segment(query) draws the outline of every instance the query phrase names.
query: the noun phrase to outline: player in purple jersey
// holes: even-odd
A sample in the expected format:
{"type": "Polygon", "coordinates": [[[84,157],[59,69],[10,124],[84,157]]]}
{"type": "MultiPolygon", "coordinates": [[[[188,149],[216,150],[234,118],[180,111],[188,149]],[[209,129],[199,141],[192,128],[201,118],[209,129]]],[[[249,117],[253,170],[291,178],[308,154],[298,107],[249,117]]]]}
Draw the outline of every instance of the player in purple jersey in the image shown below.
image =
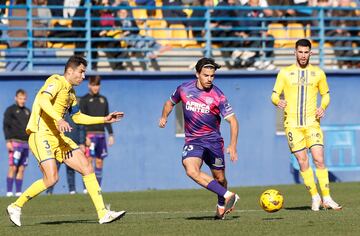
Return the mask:
{"type": "Polygon", "coordinates": [[[19,88],[16,93],[15,100],[15,104],[7,108],[4,114],[3,127],[5,137],[6,141],[6,146],[8,151],[9,157],[9,167],[7,177],[7,191],[6,196],[10,197],[13,196],[13,185],[15,181],[16,192],[15,195],[20,197],[22,190],[22,186],[25,168],[28,164],[28,160],[29,148],[27,141],[29,136],[25,133],[26,126],[30,117],[30,111],[25,105],[27,99],[27,95],[25,91],[19,88]]]}
{"type": "Polygon", "coordinates": [[[182,155],[182,162],[188,176],[201,186],[217,194],[218,198],[217,210],[215,219],[224,219],[226,214],[230,213],[234,208],[240,196],[227,190],[227,181],[225,175],[224,142],[220,132],[221,115],[230,125],[231,140],[226,152],[230,153],[230,160],[235,162],[238,158],[236,149],[238,133],[238,123],[232,108],[222,91],[213,84],[215,76],[215,71],[220,67],[212,58],[201,58],[196,65],[196,74],[197,80],[195,80],[181,84],[171,96],[169,100],[165,102],[159,124],[160,129],[166,126],[168,116],[175,105],[181,101],[184,114],[185,126],[185,143],[182,155]],[[212,173],[212,177],[201,171],[201,167],[204,161],[208,165],[212,173]]]}

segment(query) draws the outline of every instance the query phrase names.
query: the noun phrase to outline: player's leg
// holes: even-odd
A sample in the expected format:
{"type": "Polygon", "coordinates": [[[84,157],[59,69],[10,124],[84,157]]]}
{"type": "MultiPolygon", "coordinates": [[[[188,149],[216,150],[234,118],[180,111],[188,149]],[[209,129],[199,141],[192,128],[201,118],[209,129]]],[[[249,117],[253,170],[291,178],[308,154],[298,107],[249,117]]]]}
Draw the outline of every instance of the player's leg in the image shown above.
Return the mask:
{"type": "Polygon", "coordinates": [[[319,126],[315,126],[310,128],[306,131],[308,132],[307,137],[308,137],[307,144],[310,148],[314,163],[316,167],[316,171],[315,171],[319,184],[323,199],[323,206],[326,208],[331,208],[337,210],[339,210],[343,208],[333,200],[330,195],[329,181],[328,170],[325,165],[324,160],[323,136],[323,133],[319,126]]]}
{"type": "Polygon", "coordinates": [[[105,206],[102,195],[100,187],[98,183],[94,172],[92,166],[88,161],[84,154],[80,149],[72,150],[72,156],[66,159],[64,159],[64,163],[73,169],[78,172],[83,176],[83,180],[87,190],[95,206],[98,216],[100,224],[109,223],[118,219],[125,215],[125,211],[115,212],[105,208],[105,206]]]}
{"type": "Polygon", "coordinates": [[[15,196],[20,196],[22,192],[22,186],[24,177],[24,173],[26,168],[28,164],[29,148],[27,143],[21,143],[22,147],[20,151],[21,151],[21,155],[19,160],[18,167],[15,180],[16,192],[15,196]]]}
{"type": "Polygon", "coordinates": [[[40,163],[40,168],[43,174],[43,178],[36,181],[22,193],[18,199],[7,207],[7,212],[9,216],[11,221],[17,226],[21,226],[20,215],[21,217],[21,209],[28,201],[32,199],[45,190],[49,187],[54,185],[58,179],[58,175],[56,163],[55,159],[48,159],[40,163]]]}
{"type": "MultiPolygon", "coordinates": [[[[7,191],[6,196],[9,197],[13,196],[13,188],[15,177],[16,170],[17,168],[14,164],[10,163],[9,164],[9,165],[7,177],[7,191]]],[[[9,161],[11,161],[10,158],[9,161]]]]}
{"type": "Polygon", "coordinates": [[[102,177],[103,167],[103,159],[100,157],[96,157],[95,160],[95,167],[94,169],[96,177],[100,186],[101,186],[102,177]]]}
{"type": "Polygon", "coordinates": [[[184,159],[183,160],[183,165],[185,169],[187,175],[197,183],[203,187],[215,193],[219,196],[221,196],[225,198],[226,199],[231,199],[233,202],[235,194],[230,192],[215,180],[213,180],[215,179],[204,172],[203,173],[200,169],[202,165],[202,159],[198,157],[188,157],[184,159]]]}
{"type": "Polygon", "coordinates": [[[22,192],[22,187],[24,175],[25,167],[24,165],[20,165],[17,169],[17,171],[15,179],[15,184],[16,194],[14,195],[19,196],[20,196],[22,192]]]}
{"type": "Polygon", "coordinates": [[[105,134],[96,134],[95,137],[94,141],[95,143],[95,166],[94,171],[100,186],[101,186],[102,180],[103,166],[104,160],[107,156],[107,146],[106,141],[105,134]]]}
{"type": "Polygon", "coordinates": [[[300,173],[303,179],[304,183],[312,198],[312,207],[311,207],[313,211],[319,211],[321,204],[321,199],[317,189],[314,177],[313,171],[309,163],[306,146],[305,130],[301,128],[286,128],[285,130],[287,137],[290,149],[296,158],[299,164],[300,168],[300,173]]]}
{"type": "Polygon", "coordinates": [[[75,171],[71,168],[68,166],[66,166],[67,181],[68,185],[69,191],[70,194],[74,194],[76,193],[75,178],[75,171]]]}
{"type": "MultiPolygon", "coordinates": [[[[227,189],[227,180],[225,174],[225,169],[224,146],[224,142],[215,142],[209,144],[206,148],[206,150],[203,156],[203,160],[210,168],[215,181],[216,181],[226,189],[227,189]]],[[[217,215],[214,217],[217,219],[225,219],[225,213],[230,213],[234,209],[237,202],[239,198],[237,194],[233,193],[230,197],[225,198],[224,196],[219,196],[218,194],[217,215]]]]}
{"type": "MultiPolygon", "coordinates": [[[[224,219],[225,211],[225,199],[223,196],[219,196],[218,194],[218,199],[216,213],[215,218],[218,219],[224,219]]],[[[212,169],[211,171],[213,176],[215,180],[225,188],[227,188],[227,181],[225,177],[225,173],[224,170],[218,170],[212,169]]]]}

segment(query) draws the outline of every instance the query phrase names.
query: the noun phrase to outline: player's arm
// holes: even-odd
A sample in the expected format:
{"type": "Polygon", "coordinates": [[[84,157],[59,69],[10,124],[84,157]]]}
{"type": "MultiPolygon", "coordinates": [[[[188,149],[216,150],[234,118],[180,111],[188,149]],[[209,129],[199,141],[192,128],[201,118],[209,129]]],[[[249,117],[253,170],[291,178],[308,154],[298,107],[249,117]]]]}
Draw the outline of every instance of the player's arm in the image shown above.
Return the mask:
{"type": "Polygon", "coordinates": [[[13,151],[12,141],[11,143],[10,139],[11,135],[11,131],[9,127],[11,126],[11,110],[9,107],[5,112],[4,114],[3,127],[4,134],[6,142],[6,146],[8,151],[13,151]]]}
{"type": "Polygon", "coordinates": [[[285,77],[283,72],[281,70],[278,74],[273,90],[271,97],[271,100],[274,105],[282,109],[284,109],[286,106],[287,105],[286,100],[280,98],[280,96],[284,88],[285,82],[285,77]]]}
{"type": "Polygon", "coordinates": [[[237,119],[234,113],[233,113],[224,119],[228,122],[229,122],[230,126],[230,144],[227,149],[227,152],[228,154],[229,152],[231,161],[236,161],[238,160],[237,147],[236,149],[237,145],[238,135],[239,127],[237,119]]]}
{"type": "Polygon", "coordinates": [[[322,70],[321,77],[321,78],[319,82],[319,90],[321,97],[321,101],[320,106],[316,111],[316,118],[318,118],[319,119],[324,117],[325,115],[325,111],[328,106],[330,103],[330,98],[329,87],[327,82],[325,73],[322,70]]]}
{"type": "MultiPolygon", "coordinates": [[[[109,135],[108,140],[108,145],[111,146],[113,145],[115,141],[114,138],[112,126],[109,122],[109,124],[105,124],[105,127],[109,135]]],[[[107,97],[104,97],[105,103],[105,110],[106,114],[109,114],[109,107],[108,102],[106,98],[107,97]]]]}
{"type": "Polygon", "coordinates": [[[122,112],[113,112],[104,117],[91,116],[83,114],[79,110],[75,113],[70,113],[72,116],[73,121],[77,124],[88,125],[100,124],[109,123],[113,123],[119,121],[124,115],[124,113],[122,112]]]}
{"type": "Polygon", "coordinates": [[[159,122],[159,126],[160,128],[164,128],[166,126],[167,120],[168,117],[172,110],[175,105],[171,100],[167,100],[164,105],[162,110],[162,114],[160,119],[159,122]]]}
{"type": "Polygon", "coordinates": [[[159,126],[160,128],[164,128],[166,125],[168,117],[171,112],[173,108],[177,103],[181,101],[181,97],[180,95],[181,89],[181,85],[177,87],[177,88],[170,97],[164,104],[161,117],[159,121],[159,126]]]}

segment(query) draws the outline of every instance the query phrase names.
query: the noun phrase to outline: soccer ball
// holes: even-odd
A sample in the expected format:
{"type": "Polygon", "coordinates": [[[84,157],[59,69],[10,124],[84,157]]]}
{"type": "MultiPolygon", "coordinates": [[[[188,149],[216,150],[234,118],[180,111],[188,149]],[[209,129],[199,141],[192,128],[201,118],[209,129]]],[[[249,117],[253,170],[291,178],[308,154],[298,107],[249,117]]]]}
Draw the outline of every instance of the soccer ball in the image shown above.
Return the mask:
{"type": "Polygon", "coordinates": [[[267,212],[272,213],[278,211],[282,208],[284,200],[283,196],[278,190],[272,189],[270,189],[263,192],[260,197],[260,204],[261,208],[267,212]]]}

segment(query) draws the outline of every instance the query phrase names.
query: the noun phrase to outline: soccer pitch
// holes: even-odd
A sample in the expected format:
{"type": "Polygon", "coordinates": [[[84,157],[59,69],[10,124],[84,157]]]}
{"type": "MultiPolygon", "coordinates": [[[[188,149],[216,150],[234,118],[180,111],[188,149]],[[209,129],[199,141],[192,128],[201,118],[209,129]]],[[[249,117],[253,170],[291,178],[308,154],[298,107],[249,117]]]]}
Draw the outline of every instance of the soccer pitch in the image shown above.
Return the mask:
{"type": "Polygon", "coordinates": [[[343,210],[339,211],[329,210],[323,210],[314,213],[310,209],[311,200],[303,185],[289,185],[254,187],[230,188],[239,194],[241,199],[235,211],[227,216],[226,220],[220,221],[212,220],[215,212],[216,199],[215,195],[205,190],[178,190],[108,193],[104,193],[105,202],[111,203],[111,208],[115,210],[127,210],[126,216],[120,220],[111,224],[101,225],[97,223],[96,214],[89,196],[81,194],[73,195],[56,195],[50,196],[42,195],[30,201],[23,210],[22,219],[23,226],[19,228],[12,225],[8,219],[5,210],[7,205],[16,198],[0,198],[0,205],[2,212],[0,222],[0,235],[88,235],[225,235],[346,235],[360,235],[360,183],[331,183],[333,198],[344,206],[343,210]],[[285,200],[283,209],[275,213],[267,213],[259,207],[259,197],[262,191],[271,188],[281,190],[285,200]]]}

